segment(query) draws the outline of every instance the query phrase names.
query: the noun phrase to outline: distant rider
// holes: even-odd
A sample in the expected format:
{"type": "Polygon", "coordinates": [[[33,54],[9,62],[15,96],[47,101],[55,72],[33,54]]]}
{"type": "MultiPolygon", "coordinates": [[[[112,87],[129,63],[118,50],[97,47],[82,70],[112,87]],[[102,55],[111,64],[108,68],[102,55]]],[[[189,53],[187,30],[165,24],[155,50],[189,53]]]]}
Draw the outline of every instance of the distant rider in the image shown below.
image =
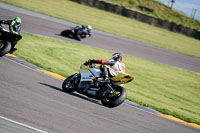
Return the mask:
{"type": "MultiPolygon", "coordinates": [[[[15,19],[9,20],[0,20],[0,24],[5,24],[9,25],[9,34],[16,34],[20,35],[21,27],[21,18],[17,17],[13,18],[15,19]]],[[[14,48],[18,41],[18,40],[12,43],[11,53],[17,50],[18,49],[14,48]]],[[[19,40],[21,39],[20,37],[19,40]]],[[[1,26],[0,28],[2,28],[1,26]]]]}
{"type": "Polygon", "coordinates": [[[76,26],[74,29],[76,33],[78,30],[82,30],[81,31],[86,33],[90,38],[91,36],[91,34],[92,26],[88,25],[87,26],[81,25],[83,26],[76,26]]]}
{"type": "Polygon", "coordinates": [[[125,65],[122,61],[122,55],[119,53],[114,53],[109,61],[107,60],[89,60],[86,62],[84,63],[87,64],[93,63],[96,64],[101,64],[100,69],[102,73],[101,77],[103,77],[99,79],[99,83],[108,83],[110,82],[109,77],[114,77],[118,75],[120,73],[125,73],[125,65]],[[107,65],[111,66],[112,67],[108,67],[107,65]]]}

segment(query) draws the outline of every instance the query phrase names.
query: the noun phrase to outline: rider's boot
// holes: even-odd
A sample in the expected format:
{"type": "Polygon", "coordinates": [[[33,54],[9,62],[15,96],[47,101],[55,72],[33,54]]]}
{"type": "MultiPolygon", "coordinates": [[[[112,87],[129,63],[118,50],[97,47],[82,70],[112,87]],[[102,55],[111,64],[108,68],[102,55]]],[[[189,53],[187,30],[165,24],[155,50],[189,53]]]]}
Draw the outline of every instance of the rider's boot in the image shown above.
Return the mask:
{"type": "Polygon", "coordinates": [[[101,74],[101,77],[103,78],[98,78],[98,82],[101,84],[108,83],[110,82],[108,74],[107,66],[106,68],[103,64],[101,67],[102,76],[101,74]]]}
{"type": "Polygon", "coordinates": [[[9,53],[12,54],[18,49],[16,48],[12,48],[9,53]]]}
{"type": "Polygon", "coordinates": [[[109,83],[111,81],[107,78],[98,78],[99,85],[100,84],[109,83]]]}
{"type": "Polygon", "coordinates": [[[14,47],[16,46],[15,45],[17,44],[17,41],[13,42],[12,43],[11,45],[12,45],[11,49],[9,53],[12,54],[14,53],[12,52],[14,52],[18,49],[14,47]]]}

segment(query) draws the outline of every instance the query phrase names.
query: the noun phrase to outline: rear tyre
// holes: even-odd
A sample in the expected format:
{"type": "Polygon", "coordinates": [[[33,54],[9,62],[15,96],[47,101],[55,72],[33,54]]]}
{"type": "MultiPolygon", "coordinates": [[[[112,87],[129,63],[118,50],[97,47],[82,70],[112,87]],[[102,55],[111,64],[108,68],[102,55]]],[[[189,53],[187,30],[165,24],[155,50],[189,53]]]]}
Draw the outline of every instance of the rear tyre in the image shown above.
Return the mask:
{"type": "Polygon", "coordinates": [[[10,52],[11,48],[11,44],[9,42],[5,41],[0,41],[0,57],[1,57],[10,52]]]}
{"type": "Polygon", "coordinates": [[[65,30],[61,32],[61,36],[67,36],[65,37],[71,36],[69,35],[73,33],[69,30],[65,30]]]}
{"type": "Polygon", "coordinates": [[[62,85],[62,88],[64,92],[71,93],[77,90],[78,84],[80,80],[79,78],[75,78],[73,77],[77,74],[75,74],[70,76],[66,79],[65,79],[62,85]]]}
{"type": "MultiPolygon", "coordinates": [[[[110,95],[112,96],[102,96],[101,101],[104,106],[112,108],[113,107],[119,106],[122,102],[123,103],[126,98],[126,92],[125,88],[124,88],[120,86],[114,85],[116,86],[112,86],[115,92],[112,94],[110,95]]],[[[106,91],[105,93],[110,93],[107,91],[106,91]]],[[[104,94],[106,95],[108,94],[104,94]]]]}

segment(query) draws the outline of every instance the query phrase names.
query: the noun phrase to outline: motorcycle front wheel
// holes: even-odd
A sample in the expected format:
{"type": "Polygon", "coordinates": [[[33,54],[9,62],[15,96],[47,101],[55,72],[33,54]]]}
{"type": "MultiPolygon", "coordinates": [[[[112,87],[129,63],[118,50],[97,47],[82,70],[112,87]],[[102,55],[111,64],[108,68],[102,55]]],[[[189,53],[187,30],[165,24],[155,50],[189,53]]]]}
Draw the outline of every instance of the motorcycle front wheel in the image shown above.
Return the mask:
{"type": "Polygon", "coordinates": [[[81,35],[78,34],[74,37],[79,41],[81,41],[81,35]]]}
{"type": "Polygon", "coordinates": [[[111,107],[110,108],[118,106],[123,103],[126,98],[126,92],[125,88],[121,87],[122,86],[114,85],[116,86],[111,86],[114,90],[115,92],[111,94],[109,94],[107,95],[109,96],[105,96],[108,94],[105,94],[106,93],[110,93],[109,91],[105,91],[105,92],[101,99],[102,104],[107,107],[111,107]]]}
{"type": "Polygon", "coordinates": [[[72,75],[65,79],[62,85],[62,88],[64,92],[71,93],[76,91],[78,86],[78,83],[80,79],[76,78],[73,77],[77,74],[73,74],[75,75],[72,75]]]}
{"type": "Polygon", "coordinates": [[[10,52],[11,48],[11,44],[9,42],[5,41],[0,41],[0,57],[1,57],[10,52]]]}

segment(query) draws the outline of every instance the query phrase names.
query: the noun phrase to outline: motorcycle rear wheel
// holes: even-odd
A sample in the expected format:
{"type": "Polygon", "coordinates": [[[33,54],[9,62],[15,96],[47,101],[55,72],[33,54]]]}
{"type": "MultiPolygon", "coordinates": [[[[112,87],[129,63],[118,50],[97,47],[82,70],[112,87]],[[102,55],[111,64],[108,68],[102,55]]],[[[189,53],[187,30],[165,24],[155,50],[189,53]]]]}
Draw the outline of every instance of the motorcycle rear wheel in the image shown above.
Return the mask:
{"type": "Polygon", "coordinates": [[[73,76],[76,74],[72,75],[65,79],[62,85],[62,88],[64,92],[71,93],[76,91],[78,86],[79,85],[75,82],[76,80],[77,79],[73,79],[73,76]]]}
{"type": "MultiPolygon", "coordinates": [[[[115,90],[114,95],[109,97],[103,96],[101,98],[101,102],[104,106],[112,108],[113,107],[119,106],[119,105],[123,103],[126,98],[126,92],[125,88],[116,85],[116,86],[113,87],[114,86],[112,86],[114,90],[115,90]]],[[[108,93],[110,92],[105,92],[108,93]]]]}
{"type": "Polygon", "coordinates": [[[1,57],[10,52],[11,48],[11,44],[9,42],[5,41],[0,41],[0,57],[1,57]]]}
{"type": "Polygon", "coordinates": [[[70,30],[65,30],[61,32],[61,36],[69,37],[70,35],[71,33],[72,35],[72,31],[70,30]]]}

